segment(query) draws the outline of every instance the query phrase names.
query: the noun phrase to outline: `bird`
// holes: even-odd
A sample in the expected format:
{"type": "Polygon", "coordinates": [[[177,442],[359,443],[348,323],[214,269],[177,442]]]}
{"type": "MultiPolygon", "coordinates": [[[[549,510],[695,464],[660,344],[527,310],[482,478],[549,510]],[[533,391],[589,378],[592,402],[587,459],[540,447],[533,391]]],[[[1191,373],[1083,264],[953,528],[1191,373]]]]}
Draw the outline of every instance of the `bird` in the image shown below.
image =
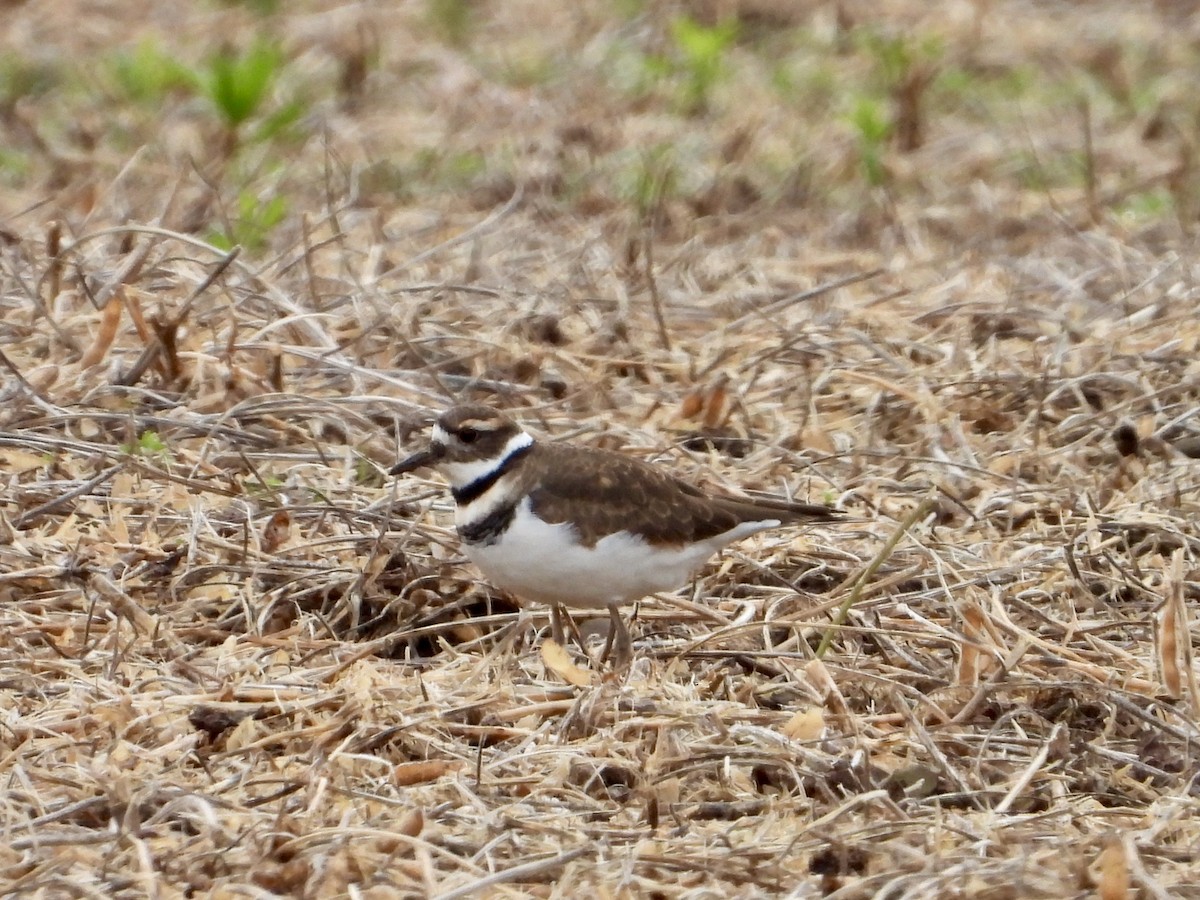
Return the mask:
{"type": "Polygon", "coordinates": [[[634,646],[619,610],[651,594],[672,591],[686,584],[707,559],[731,543],[773,527],[837,519],[839,513],[828,506],[793,502],[777,498],[744,498],[707,493],[654,464],[625,454],[567,443],[538,441],[509,415],[483,404],[456,405],[437,416],[428,444],[389,469],[394,477],[430,466],[447,480],[455,503],[454,521],[463,551],[493,585],[521,600],[550,607],[553,638],[562,645],[562,607],[607,610],[612,621],[605,653],[617,667],[629,664],[634,646]]]}

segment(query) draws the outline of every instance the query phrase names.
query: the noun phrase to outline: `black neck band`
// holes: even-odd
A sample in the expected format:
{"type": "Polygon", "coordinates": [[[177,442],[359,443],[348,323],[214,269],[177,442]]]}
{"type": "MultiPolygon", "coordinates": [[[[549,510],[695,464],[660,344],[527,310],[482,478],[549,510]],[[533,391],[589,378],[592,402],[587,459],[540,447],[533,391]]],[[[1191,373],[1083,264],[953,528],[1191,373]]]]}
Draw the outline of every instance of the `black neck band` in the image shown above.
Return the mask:
{"type": "Polygon", "coordinates": [[[492,470],[461,488],[452,489],[452,495],[458,505],[468,504],[481,496],[512,468],[514,464],[526,454],[534,445],[530,442],[524,446],[518,447],[507,456],[492,470]]]}

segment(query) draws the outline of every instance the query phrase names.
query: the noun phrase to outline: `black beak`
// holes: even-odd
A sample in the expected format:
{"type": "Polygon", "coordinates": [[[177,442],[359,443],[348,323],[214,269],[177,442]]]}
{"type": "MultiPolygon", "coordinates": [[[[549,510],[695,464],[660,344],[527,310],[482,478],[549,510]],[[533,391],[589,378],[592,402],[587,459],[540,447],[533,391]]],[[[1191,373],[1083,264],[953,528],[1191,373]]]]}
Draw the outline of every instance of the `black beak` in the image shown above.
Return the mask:
{"type": "Polygon", "coordinates": [[[425,466],[435,463],[442,455],[433,445],[411,455],[398,463],[390,469],[388,474],[394,476],[404,474],[425,466]]]}

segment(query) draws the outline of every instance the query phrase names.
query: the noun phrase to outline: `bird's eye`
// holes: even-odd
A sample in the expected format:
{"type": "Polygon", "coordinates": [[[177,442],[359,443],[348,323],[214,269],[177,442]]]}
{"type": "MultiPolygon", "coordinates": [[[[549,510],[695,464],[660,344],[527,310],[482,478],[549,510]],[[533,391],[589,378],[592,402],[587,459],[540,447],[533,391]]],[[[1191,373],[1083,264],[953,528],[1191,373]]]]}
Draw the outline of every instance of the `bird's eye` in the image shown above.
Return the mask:
{"type": "Polygon", "coordinates": [[[475,442],[479,436],[479,432],[473,428],[468,427],[460,430],[457,435],[460,441],[466,444],[471,444],[475,442]]]}

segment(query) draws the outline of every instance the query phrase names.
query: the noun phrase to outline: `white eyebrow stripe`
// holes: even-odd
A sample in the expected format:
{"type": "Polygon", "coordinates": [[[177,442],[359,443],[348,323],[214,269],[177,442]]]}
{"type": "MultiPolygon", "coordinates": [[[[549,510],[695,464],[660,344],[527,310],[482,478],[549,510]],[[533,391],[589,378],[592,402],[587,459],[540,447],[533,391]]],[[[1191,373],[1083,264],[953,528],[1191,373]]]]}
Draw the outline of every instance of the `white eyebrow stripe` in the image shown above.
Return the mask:
{"type": "Polygon", "coordinates": [[[450,483],[452,488],[461,489],[490,476],[504,466],[513,455],[533,445],[533,439],[527,432],[521,431],[513,435],[507,442],[500,454],[494,457],[466,462],[442,462],[441,467],[450,483]]]}

